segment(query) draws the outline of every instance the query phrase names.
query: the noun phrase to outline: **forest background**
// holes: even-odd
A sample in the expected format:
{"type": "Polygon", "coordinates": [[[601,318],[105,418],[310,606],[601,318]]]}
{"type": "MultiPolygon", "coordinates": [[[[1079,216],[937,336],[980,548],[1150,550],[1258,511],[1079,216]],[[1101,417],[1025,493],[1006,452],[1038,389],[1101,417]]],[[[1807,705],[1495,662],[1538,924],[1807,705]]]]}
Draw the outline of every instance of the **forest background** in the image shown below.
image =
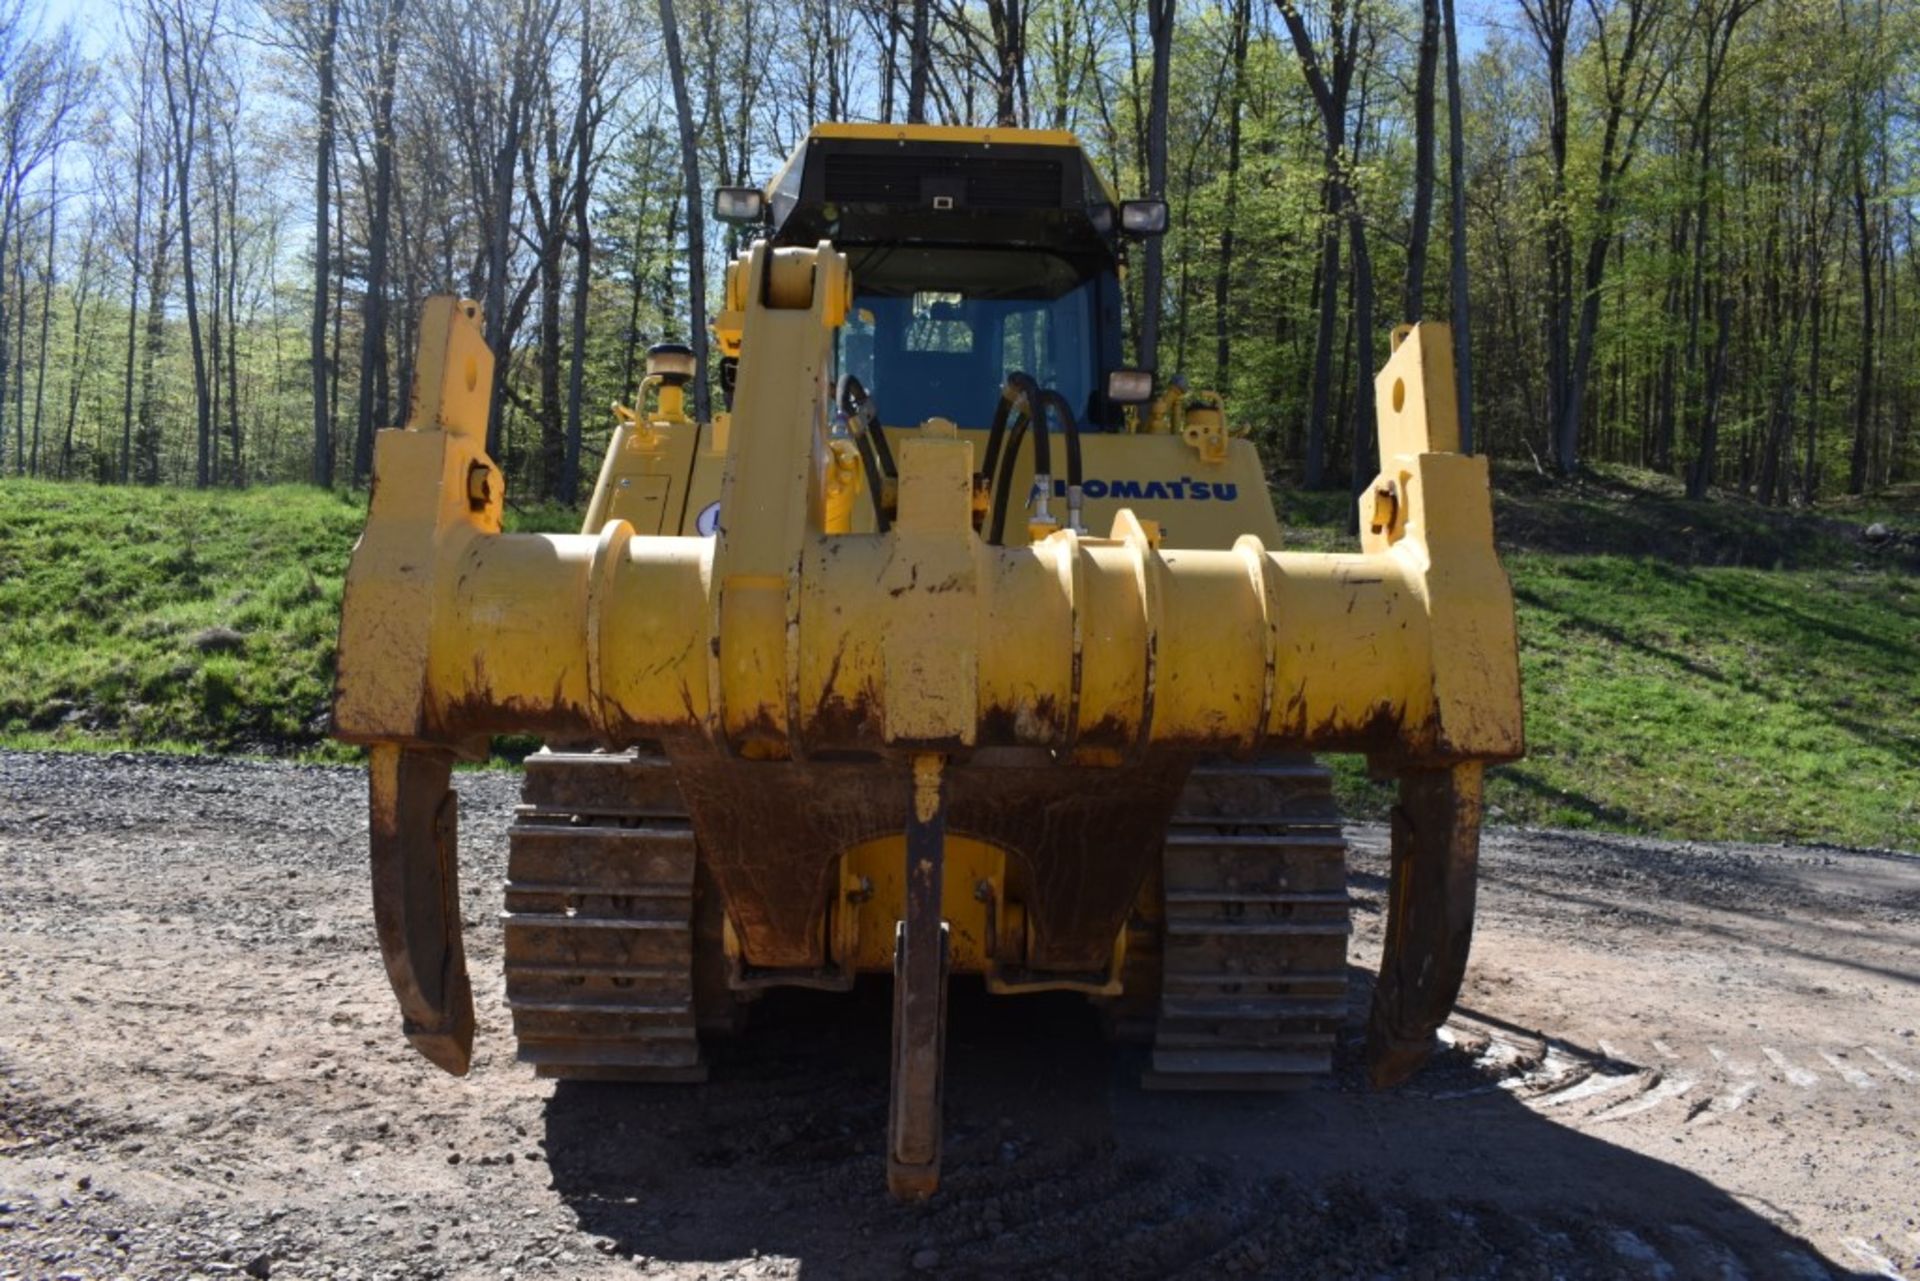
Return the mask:
{"type": "Polygon", "coordinates": [[[1120,195],[1165,195],[1173,230],[1136,253],[1125,317],[1136,362],[1222,391],[1290,485],[1340,489],[1370,473],[1371,398],[1360,394],[1399,320],[1469,316],[1470,426],[1478,450],[1548,470],[1622,461],[1767,504],[1809,504],[1912,479],[1920,385],[1920,7],[1900,0],[1490,0],[1456,16],[1452,0],[130,0],[63,14],[0,0],[0,473],[226,487],[299,480],[339,486],[365,481],[374,430],[402,417],[419,299],[448,289],[482,300],[498,366],[496,449],[521,497],[577,501],[616,401],[630,400],[650,341],[704,336],[692,319],[738,239],[701,216],[714,185],[760,183],[819,118],[1065,127],[1078,133],[1120,195]]]}

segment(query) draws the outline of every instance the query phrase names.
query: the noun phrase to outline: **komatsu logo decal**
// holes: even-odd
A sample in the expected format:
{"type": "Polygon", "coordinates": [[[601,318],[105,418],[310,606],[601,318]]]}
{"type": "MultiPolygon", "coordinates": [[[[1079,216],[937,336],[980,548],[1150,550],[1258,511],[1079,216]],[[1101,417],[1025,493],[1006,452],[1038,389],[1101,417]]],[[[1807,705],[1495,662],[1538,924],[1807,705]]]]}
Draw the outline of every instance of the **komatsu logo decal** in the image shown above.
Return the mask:
{"type": "MultiPolygon", "coordinates": [[[[1083,497],[1093,500],[1105,499],[1149,501],[1237,501],[1238,487],[1236,483],[1204,481],[1183,476],[1173,480],[1087,480],[1082,484],[1083,497]]],[[[1065,480],[1055,479],[1053,488],[1055,497],[1064,498],[1068,492],[1065,480]]]]}

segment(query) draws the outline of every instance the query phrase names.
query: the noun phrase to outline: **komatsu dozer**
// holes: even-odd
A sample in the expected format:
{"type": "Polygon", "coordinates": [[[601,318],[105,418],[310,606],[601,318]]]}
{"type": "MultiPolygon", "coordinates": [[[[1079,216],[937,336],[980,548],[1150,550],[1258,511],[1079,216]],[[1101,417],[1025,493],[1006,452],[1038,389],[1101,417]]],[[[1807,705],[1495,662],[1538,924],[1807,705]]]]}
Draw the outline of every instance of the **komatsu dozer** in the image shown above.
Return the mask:
{"type": "Polygon", "coordinates": [[[473,302],[428,300],[408,425],[379,434],[370,516],[347,573],[333,714],[336,735],[369,750],[374,918],[407,1038],[438,1067],[467,1071],[475,1025],[458,900],[454,761],[484,756],[492,734],[540,735],[513,826],[503,919],[507,995],[520,1057],[549,1077],[685,1082],[705,1078],[704,1039],[733,1027],[748,1000],[774,986],[847,990],[862,973],[891,974],[894,993],[887,1180],[897,1197],[928,1196],[939,1179],[946,987],[952,974],[978,975],[993,995],[1075,991],[1105,1006],[1113,1029],[1146,1039],[1151,1087],[1284,1088],[1329,1072],[1347,1005],[1345,848],[1318,752],[1364,753],[1375,775],[1398,777],[1387,928],[1364,1048],[1371,1081],[1388,1086],[1418,1069],[1456,998],[1469,952],[1484,766],[1520,755],[1523,745],[1511,590],[1494,552],[1487,463],[1459,452],[1449,337],[1436,323],[1403,328],[1376,384],[1381,472],[1360,498],[1358,553],[1287,553],[1257,449],[1230,429],[1220,400],[1122,364],[1122,269],[1129,241],[1164,230],[1164,204],[1116,201],[1069,133],[835,124],[817,127],[767,188],[722,190],[717,211],[749,227],[712,328],[727,411],[691,419],[692,352],[656,347],[635,409],[619,409],[581,534],[503,534],[503,475],[484,447],[492,364],[473,302]]]}

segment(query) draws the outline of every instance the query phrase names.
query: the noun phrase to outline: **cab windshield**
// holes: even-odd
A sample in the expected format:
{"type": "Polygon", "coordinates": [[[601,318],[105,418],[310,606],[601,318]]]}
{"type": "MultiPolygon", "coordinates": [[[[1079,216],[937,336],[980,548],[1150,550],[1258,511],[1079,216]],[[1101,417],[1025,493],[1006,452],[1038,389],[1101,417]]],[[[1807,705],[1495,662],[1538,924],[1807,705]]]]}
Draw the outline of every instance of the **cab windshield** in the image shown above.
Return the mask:
{"type": "Polygon", "coordinates": [[[940,272],[947,287],[916,287],[916,280],[887,281],[898,272],[879,271],[880,287],[868,288],[857,261],[855,307],[837,336],[837,373],[854,375],[872,396],[883,422],[893,426],[915,426],[934,416],[949,418],[962,428],[987,428],[1008,373],[1025,371],[1043,387],[1059,391],[1081,420],[1098,419],[1100,345],[1097,280],[1048,281],[1046,271],[1030,272],[1024,280],[971,280],[963,270],[940,272]],[[968,280],[966,287],[952,288],[955,280],[968,280]]]}

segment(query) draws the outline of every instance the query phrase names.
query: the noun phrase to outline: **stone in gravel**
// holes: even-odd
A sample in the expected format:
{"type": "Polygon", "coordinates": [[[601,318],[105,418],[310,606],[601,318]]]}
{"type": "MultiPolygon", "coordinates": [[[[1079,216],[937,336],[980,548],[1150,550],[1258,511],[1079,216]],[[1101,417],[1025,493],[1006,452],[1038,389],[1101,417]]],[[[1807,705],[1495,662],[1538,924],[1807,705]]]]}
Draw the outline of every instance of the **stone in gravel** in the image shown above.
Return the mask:
{"type": "Polygon", "coordinates": [[[911,1259],[911,1264],[914,1269],[921,1271],[930,1271],[939,1265],[941,1258],[940,1252],[936,1249],[929,1247],[916,1251],[911,1259]]]}
{"type": "Polygon", "coordinates": [[[271,1274],[271,1259],[268,1254],[263,1253],[254,1257],[244,1268],[246,1275],[260,1281],[268,1281],[271,1274]]]}

